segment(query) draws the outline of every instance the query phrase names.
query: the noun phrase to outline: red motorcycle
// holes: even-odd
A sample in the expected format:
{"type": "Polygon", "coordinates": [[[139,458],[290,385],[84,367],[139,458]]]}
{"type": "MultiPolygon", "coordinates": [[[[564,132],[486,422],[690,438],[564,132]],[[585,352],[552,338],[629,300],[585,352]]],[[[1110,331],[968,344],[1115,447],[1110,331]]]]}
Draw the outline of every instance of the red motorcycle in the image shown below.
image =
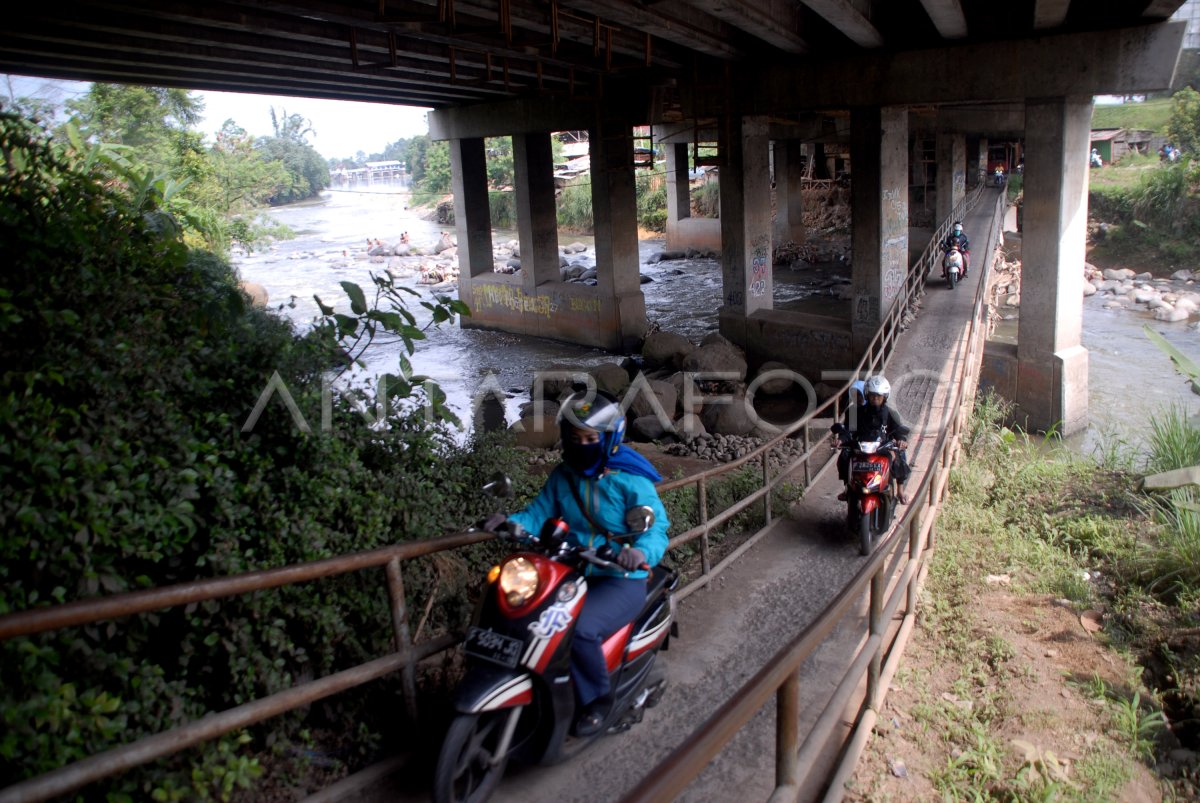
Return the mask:
{"type": "Polygon", "coordinates": [[[645,603],[636,618],[603,643],[614,702],[600,732],[582,739],[570,733],[577,705],[569,666],[575,619],[587,596],[586,564],[622,570],[616,562],[618,543],[648,530],[655,523],[652,509],[643,505],[628,510],[625,520],[629,532],[612,538],[595,550],[567,542],[568,526],[560,518],[547,521],[538,537],[522,541],[524,548],[491,569],[464,646],[467,670],[455,696],[456,712],[442,746],[435,774],[433,798],[436,803],[485,800],[496,788],[510,759],[547,765],[572,757],[602,734],[622,732],[643,719],[645,709],[655,707],[665,690],[665,677],[654,669],[657,652],[668,647],[670,637],[676,635],[674,591],[678,584],[677,572],[662,566],[653,567],[647,580],[645,603]]]}
{"type": "Polygon", "coordinates": [[[847,505],[847,527],[859,537],[860,555],[870,555],[874,545],[889,529],[895,512],[897,500],[891,475],[893,440],[857,440],[843,425],[837,424],[834,431],[847,461],[845,501],[847,505]]]}

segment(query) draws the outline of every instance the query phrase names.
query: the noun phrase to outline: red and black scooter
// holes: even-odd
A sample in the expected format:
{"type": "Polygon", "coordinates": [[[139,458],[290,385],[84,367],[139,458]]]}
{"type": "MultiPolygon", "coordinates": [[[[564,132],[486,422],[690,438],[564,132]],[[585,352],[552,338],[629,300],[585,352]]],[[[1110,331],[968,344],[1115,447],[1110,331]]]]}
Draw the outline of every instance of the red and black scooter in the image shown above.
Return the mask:
{"type": "Polygon", "coordinates": [[[838,423],[833,429],[840,447],[848,457],[846,488],[847,526],[859,538],[860,554],[869,556],[875,542],[887,532],[892,522],[897,500],[893,485],[891,468],[894,440],[859,441],[843,425],[838,423]]]}
{"type": "MultiPolygon", "coordinates": [[[[482,802],[494,791],[510,759],[547,764],[570,758],[602,734],[620,732],[641,721],[645,709],[657,705],[665,688],[665,677],[654,669],[658,650],[667,648],[670,636],[677,634],[673,593],[678,584],[678,573],[661,566],[653,567],[647,580],[645,604],[635,619],[603,643],[614,702],[599,734],[584,739],[570,735],[576,704],[570,669],[571,643],[576,619],[588,592],[584,569],[588,564],[621,570],[615,560],[619,547],[610,543],[593,550],[567,542],[567,524],[560,519],[550,519],[537,538],[523,542],[523,548],[489,571],[484,591],[464,644],[468,668],[455,696],[456,715],[449,728],[438,759],[432,796],[436,803],[482,802]]],[[[646,531],[655,523],[652,509],[642,505],[626,512],[626,526],[631,532],[609,539],[618,542],[646,531]]]]}

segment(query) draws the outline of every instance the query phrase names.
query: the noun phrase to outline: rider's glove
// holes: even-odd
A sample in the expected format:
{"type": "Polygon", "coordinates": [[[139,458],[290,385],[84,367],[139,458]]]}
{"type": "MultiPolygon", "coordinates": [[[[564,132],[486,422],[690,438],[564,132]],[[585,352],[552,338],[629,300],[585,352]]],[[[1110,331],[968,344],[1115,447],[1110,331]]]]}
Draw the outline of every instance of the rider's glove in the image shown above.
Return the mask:
{"type": "Polygon", "coordinates": [[[626,546],[617,556],[617,563],[623,568],[630,571],[639,569],[646,561],[645,554],[638,548],[626,546]]]}
{"type": "Polygon", "coordinates": [[[479,529],[493,533],[502,538],[511,538],[517,540],[523,540],[527,535],[527,531],[516,522],[511,520],[503,513],[495,513],[479,523],[479,529]]]}

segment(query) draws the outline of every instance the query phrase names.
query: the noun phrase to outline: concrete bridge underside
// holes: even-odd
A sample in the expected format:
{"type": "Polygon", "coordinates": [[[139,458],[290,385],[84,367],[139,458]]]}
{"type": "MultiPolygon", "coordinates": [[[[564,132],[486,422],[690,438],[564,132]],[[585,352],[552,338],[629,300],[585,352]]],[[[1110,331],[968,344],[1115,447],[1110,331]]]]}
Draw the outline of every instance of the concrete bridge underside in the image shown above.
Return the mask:
{"type": "MultiPolygon", "coordinates": [[[[851,368],[858,360],[908,275],[910,182],[915,139],[934,140],[937,223],[945,219],[986,170],[988,140],[1021,140],[1025,162],[1025,263],[1022,298],[1027,300],[1015,370],[1015,400],[1030,427],[1072,433],[1087,426],[1087,354],[1080,344],[1083,262],[1086,230],[1087,150],[1093,93],[1142,91],[1171,84],[1181,31],[1175,25],[888,56],[875,64],[827,62],[804,73],[779,67],[742,79],[751,89],[736,107],[705,108],[705,124],[658,124],[654,143],[665,146],[669,214],[668,247],[719,247],[723,271],[720,332],[746,349],[752,364],[775,359],[816,380],[822,370],[851,368]],[[817,157],[819,149],[848,151],[853,250],[850,315],[838,318],[773,308],[773,253],[786,240],[803,241],[800,166],[817,157]],[[693,142],[715,143],[720,184],[720,220],[689,221],[687,162],[693,142]],[[813,106],[836,103],[830,85],[841,75],[839,94],[854,104],[815,112],[813,106]],[[1106,56],[1092,64],[1078,55],[1089,49],[1106,56]],[[973,94],[960,91],[965,80],[972,81],[973,94]]],[[[619,350],[635,345],[647,329],[638,281],[632,125],[642,119],[628,108],[612,113],[519,101],[506,107],[456,108],[431,114],[433,135],[451,141],[459,240],[471,242],[462,265],[460,295],[475,311],[468,325],[541,335],[619,350]],[[598,283],[594,288],[560,280],[548,133],[587,128],[592,146],[592,195],[596,227],[598,283]],[[519,161],[532,136],[541,142],[538,159],[525,161],[516,176],[523,272],[515,277],[493,273],[482,162],[483,138],[511,134],[519,161]]]]}
{"type": "Polygon", "coordinates": [[[1026,153],[1024,306],[1016,366],[1016,399],[1034,427],[1072,432],[1085,424],[1087,355],[1080,345],[1080,284],[1086,220],[1086,155],[1091,96],[1169,89],[1179,53],[1184,25],[1164,22],[1183,0],[656,0],[376,0],[283,0],[197,4],[173,0],[122,0],[105,4],[68,0],[53,7],[28,3],[9,10],[0,40],[0,68],[18,74],[429,106],[431,135],[450,142],[461,269],[460,296],[474,309],[469,324],[623,350],[635,346],[647,328],[638,272],[633,127],[654,126],[654,145],[666,147],[670,239],[693,237],[721,253],[724,284],[720,331],[747,348],[752,360],[778,359],[805,373],[854,364],[908,270],[909,187],[917,141],[933,140],[937,213],[945,215],[986,167],[988,141],[1022,140],[1026,153]],[[808,316],[772,308],[772,252],[784,240],[803,241],[801,165],[823,165],[829,153],[848,154],[853,224],[852,300],[845,319],[808,316]],[[593,287],[560,280],[550,137],[554,131],[588,131],[599,281],[593,287]],[[512,136],[522,275],[493,273],[483,140],[512,136]],[[691,142],[713,143],[722,184],[719,222],[690,220],[686,172],[691,142]]]}

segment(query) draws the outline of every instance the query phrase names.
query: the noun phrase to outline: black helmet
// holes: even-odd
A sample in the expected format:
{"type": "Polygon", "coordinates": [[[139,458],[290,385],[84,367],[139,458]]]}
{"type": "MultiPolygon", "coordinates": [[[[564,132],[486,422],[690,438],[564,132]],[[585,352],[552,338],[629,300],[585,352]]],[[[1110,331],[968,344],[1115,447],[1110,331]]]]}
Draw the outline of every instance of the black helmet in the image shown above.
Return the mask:
{"type": "Polygon", "coordinates": [[[577,391],[566,398],[561,405],[558,416],[564,461],[577,473],[585,477],[594,477],[603,472],[611,455],[616,452],[623,440],[626,428],[626,419],[618,399],[604,391],[577,391]],[[573,444],[569,436],[574,429],[592,430],[600,433],[600,441],[595,444],[573,444]]]}

